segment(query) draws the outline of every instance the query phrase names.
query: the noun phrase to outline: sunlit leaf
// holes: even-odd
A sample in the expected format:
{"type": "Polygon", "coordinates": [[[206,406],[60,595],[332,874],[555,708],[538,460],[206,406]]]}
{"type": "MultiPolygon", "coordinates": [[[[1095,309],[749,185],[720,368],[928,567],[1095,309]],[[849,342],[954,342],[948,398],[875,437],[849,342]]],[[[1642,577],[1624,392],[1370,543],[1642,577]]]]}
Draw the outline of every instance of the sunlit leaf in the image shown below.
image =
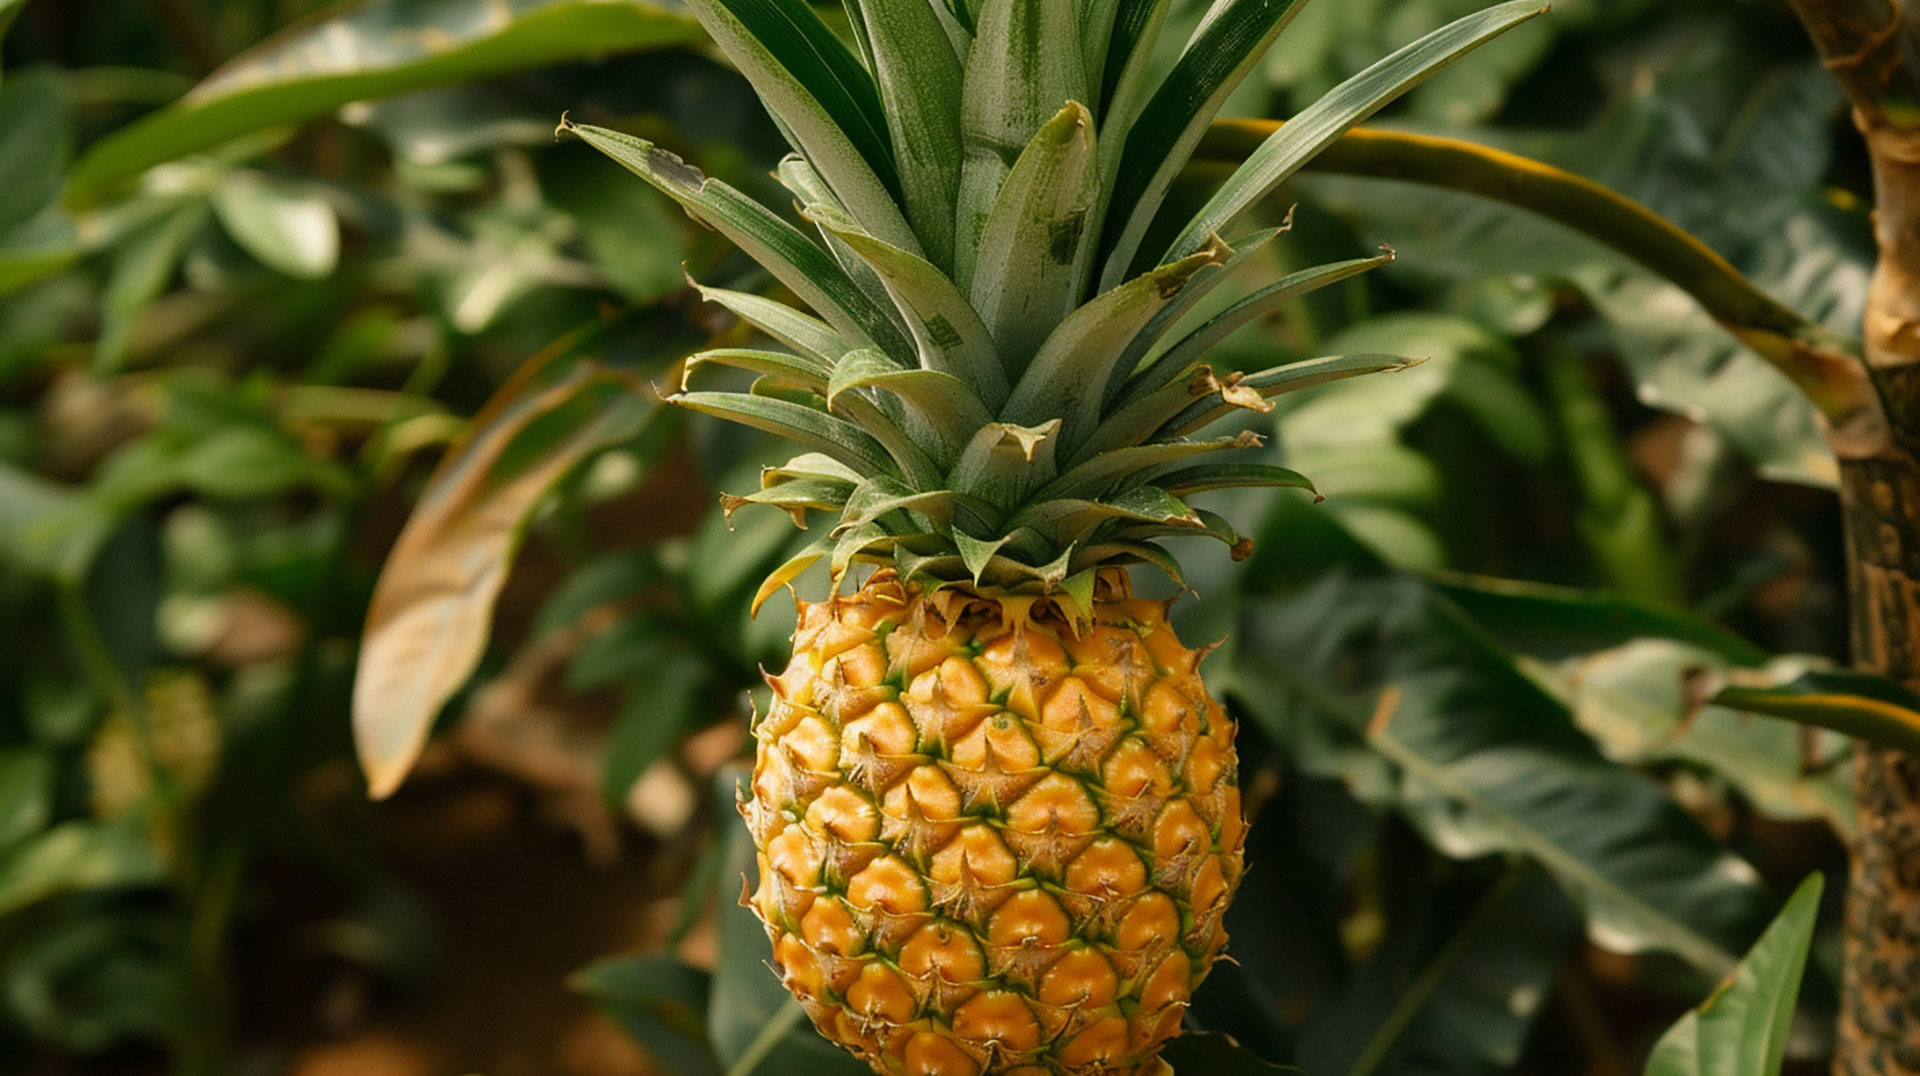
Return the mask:
{"type": "Polygon", "coordinates": [[[149,167],[263,128],[316,119],[346,104],[565,61],[645,49],[690,44],[703,39],[697,22],[677,9],[641,0],[508,0],[477,6],[464,0],[378,0],[297,25],[234,59],[173,105],[101,139],[80,159],[69,178],[69,200],[93,201],[114,184],[149,167]]]}
{"type": "Polygon", "coordinates": [[[1797,998],[1816,924],[1824,881],[1817,873],[1803,882],[1773,923],[1733,973],[1702,1005],[1684,1017],[1657,1042],[1645,1070],[1647,1076],[1778,1076],[1782,1066],[1797,998]]]}
{"type": "Polygon", "coordinates": [[[369,611],[354,694],[354,726],[360,758],[373,795],[386,796],[396,789],[422,748],[435,715],[472,672],[489,636],[492,609],[528,521],[554,484],[588,454],[634,435],[655,405],[626,377],[591,362],[574,362],[557,371],[555,359],[533,361],[498,392],[475,422],[468,439],[440,466],[385,565],[369,611]]]}
{"type": "Polygon", "coordinates": [[[156,884],[165,878],[165,869],[147,838],[141,818],[133,817],[112,823],[65,822],[0,852],[0,918],[42,900],[68,893],[100,889],[135,887],[156,884]]]}
{"type": "Polygon", "coordinates": [[[339,225],[332,207],[322,197],[296,189],[284,182],[250,171],[239,171],[229,175],[214,193],[211,203],[217,218],[236,243],[266,266],[297,278],[316,279],[332,273],[339,256],[339,225]]]}

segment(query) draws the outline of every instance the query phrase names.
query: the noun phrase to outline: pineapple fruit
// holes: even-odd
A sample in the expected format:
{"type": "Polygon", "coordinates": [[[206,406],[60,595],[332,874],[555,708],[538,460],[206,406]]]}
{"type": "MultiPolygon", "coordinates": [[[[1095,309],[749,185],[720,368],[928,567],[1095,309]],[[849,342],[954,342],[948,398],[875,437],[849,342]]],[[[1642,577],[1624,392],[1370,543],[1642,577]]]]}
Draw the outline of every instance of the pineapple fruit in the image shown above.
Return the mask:
{"type": "Polygon", "coordinates": [[[724,504],[829,514],[831,529],[767,580],[754,605],[825,560],[835,594],[801,606],[791,663],[770,681],[775,701],[755,726],[757,763],[742,809],[759,850],[759,881],[748,899],[769,930],[777,970],[821,1032],[888,1076],[1149,1075],[1227,939],[1220,922],[1243,869],[1233,723],[1198,677],[1200,655],[1175,638],[1164,603],[1133,597],[1128,571],[1140,565],[1181,578],[1164,538],[1212,536],[1243,558],[1250,543],[1188,496],[1231,487],[1310,487],[1300,475],[1244,455],[1260,447],[1259,417],[1283,391],[1409,364],[1389,355],[1326,356],[1252,373],[1215,371],[1199,360],[1211,345],[1298,295],[1379,266],[1390,254],[1299,270],[1201,318],[1198,302],[1285,228],[1224,240],[1220,231],[1346,130],[1453,58],[1539,11],[1531,0],[1499,4],[1409,45],[1297,115],[1226,179],[1190,220],[1162,220],[1168,191],[1226,98],[1305,0],[1215,0],[1164,74],[1152,62],[1172,0],[847,0],[848,44],[803,0],[687,0],[724,53],[750,80],[795,148],[776,173],[812,234],[659,146],[601,127],[562,123],[733,240],[805,306],[713,287],[701,291],[781,346],[709,350],[688,360],[688,381],[717,366],[755,375],[747,391],[680,390],[674,403],[789,437],[807,450],[724,504]],[[1241,431],[1202,438],[1202,429],[1237,415],[1241,431]]]}

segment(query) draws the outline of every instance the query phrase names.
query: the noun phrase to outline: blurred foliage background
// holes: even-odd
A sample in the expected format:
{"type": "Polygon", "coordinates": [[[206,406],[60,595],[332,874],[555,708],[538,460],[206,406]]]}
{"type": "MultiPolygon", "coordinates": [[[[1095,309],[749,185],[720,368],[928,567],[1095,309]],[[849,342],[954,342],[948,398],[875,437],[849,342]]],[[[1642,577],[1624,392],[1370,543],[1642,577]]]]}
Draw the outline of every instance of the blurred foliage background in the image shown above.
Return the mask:
{"type": "MultiPolygon", "coordinates": [[[[746,852],[730,803],[759,664],[780,660],[792,607],[745,616],[752,590],[798,541],[780,512],[719,513],[717,492],[750,488],[772,448],[751,434],[669,412],[637,384],[672,381],[679,356],[745,332],[688,286],[768,287],[746,260],[590,149],[552,137],[561,113],[642,133],[775,206],[780,136],[679,7],[622,0],[370,0],[341,9],[306,0],[0,0],[0,1070],[36,1073],[857,1073],[793,1020],[733,899],[746,852]],[[423,768],[392,801],[367,803],[347,722],[355,657],[376,573],[426,489],[453,619],[491,642],[449,705],[423,768]],[[429,477],[457,442],[479,474],[429,477]]],[[[1287,463],[1314,478],[1326,501],[1244,492],[1213,505],[1259,542],[1248,563],[1198,551],[1179,613],[1189,642],[1232,636],[1208,672],[1239,712],[1253,847],[1232,953],[1196,1006],[1195,1023],[1311,1073],[1637,1073],[1658,1035],[1733,965],[1808,872],[1830,876],[1788,1064],[1812,1073],[1831,1049],[1844,836],[1853,824],[1844,738],[1710,704],[1723,685],[1788,685],[1845,657],[1835,468],[1803,399],[1673,288],[1573,232],[1500,206],[1393,182],[1305,175],[1265,209],[1295,222],[1258,274],[1394,249],[1398,260],[1242,331],[1221,352],[1244,369],[1345,350],[1427,357],[1417,369],[1305,392],[1267,422],[1287,463]]],[[[1411,94],[1382,124],[1505,146],[1607,183],[1692,230],[1777,298],[1845,334],[1857,327],[1870,258],[1864,166],[1832,86],[1781,4],[1714,0],[1569,0],[1411,94]]],[[[1306,8],[1228,113],[1281,117],[1399,44],[1481,6],[1475,0],[1319,0],[1306,8]]]]}

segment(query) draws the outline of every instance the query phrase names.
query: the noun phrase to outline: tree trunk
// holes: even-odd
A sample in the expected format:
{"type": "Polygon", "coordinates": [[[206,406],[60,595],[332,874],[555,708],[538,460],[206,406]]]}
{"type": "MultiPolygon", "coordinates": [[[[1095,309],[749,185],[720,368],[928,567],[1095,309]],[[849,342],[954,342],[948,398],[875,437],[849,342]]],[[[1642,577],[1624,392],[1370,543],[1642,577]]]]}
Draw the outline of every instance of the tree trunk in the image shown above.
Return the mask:
{"type": "MultiPolygon", "coordinates": [[[[1836,1076],[1915,1076],[1920,1073],[1920,759],[1897,751],[1860,745],[1855,764],[1855,788],[1861,823],[1847,898],[1845,975],[1840,1042],[1835,1061],[1836,1076]]],[[[1914,523],[1920,520],[1920,459],[1892,448],[1878,457],[1843,460],[1843,497],[1848,543],[1853,648],[1857,666],[1920,687],[1920,539],[1914,523]]]]}
{"type": "MultiPolygon", "coordinates": [[[[1845,90],[1872,161],[1878,259],[1862,328],[1869,385],[1857,413],[1831,425],[1829,437],[1841,464],[1854,660],[1859,667],[1920,688],[1920,123],[1910,102],[1920,101],[1920,23],[1900,0],[1790,0],[1829,70],[1845,90]]],[[[1855,785],[1861,822],[1847,897],[1847,937],[1840,1039],[1834,1062],[1835,1076],[1920,1076],[1920,757],[1862,745],[1856,761],[1855,785]]]]}

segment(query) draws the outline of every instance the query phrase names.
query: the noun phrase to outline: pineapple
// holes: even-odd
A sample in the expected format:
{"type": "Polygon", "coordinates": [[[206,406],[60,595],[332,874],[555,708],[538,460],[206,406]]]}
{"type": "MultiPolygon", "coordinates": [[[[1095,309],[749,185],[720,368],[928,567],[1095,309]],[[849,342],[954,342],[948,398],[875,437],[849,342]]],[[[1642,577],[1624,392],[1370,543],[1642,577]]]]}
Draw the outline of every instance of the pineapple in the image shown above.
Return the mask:
{"type": "Polygon", "coordinates": [[[1491,7],[1411,44],[1298,114],[1224,181],[1190,220],[1163,219],[1167,192],[1227,95],[1266,51],[1304,0],[1216,0],[1163,76],[1149,77],[1171,0],[847,0],[849,45],[802,0],[688,0],[723,52],[750,79],[795,149],[776,174],[795,199],[801,227],[660,147],[604,128],[562,123],[733,240],[805,306],[713,287],[701,291],[780,346],[710,350],[688,360],[688,382],[719,366],[755,375],[748,392],[681,389],[674,403],[792,438],[808,451],[764,473],[761,489],[723,502],[831,516],[831,529],[767,580],[754,605],[825,560],[835,593],[801,607],[791,663],[770,681],[774,704],[756,723],[757,762],[742,810],[759,850],[759,880],[748,900],[767,927],[778,972],[822,1033],[890,1076],[1149,1074],[1226,941],[1221,919],[1243,871],[1233,722],[1200,681],[1200,655],[1175,638],[1164,603],[1133,596],[1128,571],[1138,565],[1181,578],[1164,538],[1212,536],[1242,558],[1251,546],[1221,516],[1186,501],[1205,490],[1309,486],[1302,476],[1245,455],[1263,443],[1254,427],[1277,393],[1409,363],[1391,355],[1329,356],[1250,373],[1216,371],[1200,361],[1208,347],[1295,296],[1379,266],[1391,253],[1297,271],[1201,319],[1196,304],[1285,228],[1223,239],[1233,220],[1349,128],[1458,55],[1539,11],[1530,0],[1491,7]],[[1199,437],[1210,424],[1238,417],[1240,432],[1199,437]]]}

